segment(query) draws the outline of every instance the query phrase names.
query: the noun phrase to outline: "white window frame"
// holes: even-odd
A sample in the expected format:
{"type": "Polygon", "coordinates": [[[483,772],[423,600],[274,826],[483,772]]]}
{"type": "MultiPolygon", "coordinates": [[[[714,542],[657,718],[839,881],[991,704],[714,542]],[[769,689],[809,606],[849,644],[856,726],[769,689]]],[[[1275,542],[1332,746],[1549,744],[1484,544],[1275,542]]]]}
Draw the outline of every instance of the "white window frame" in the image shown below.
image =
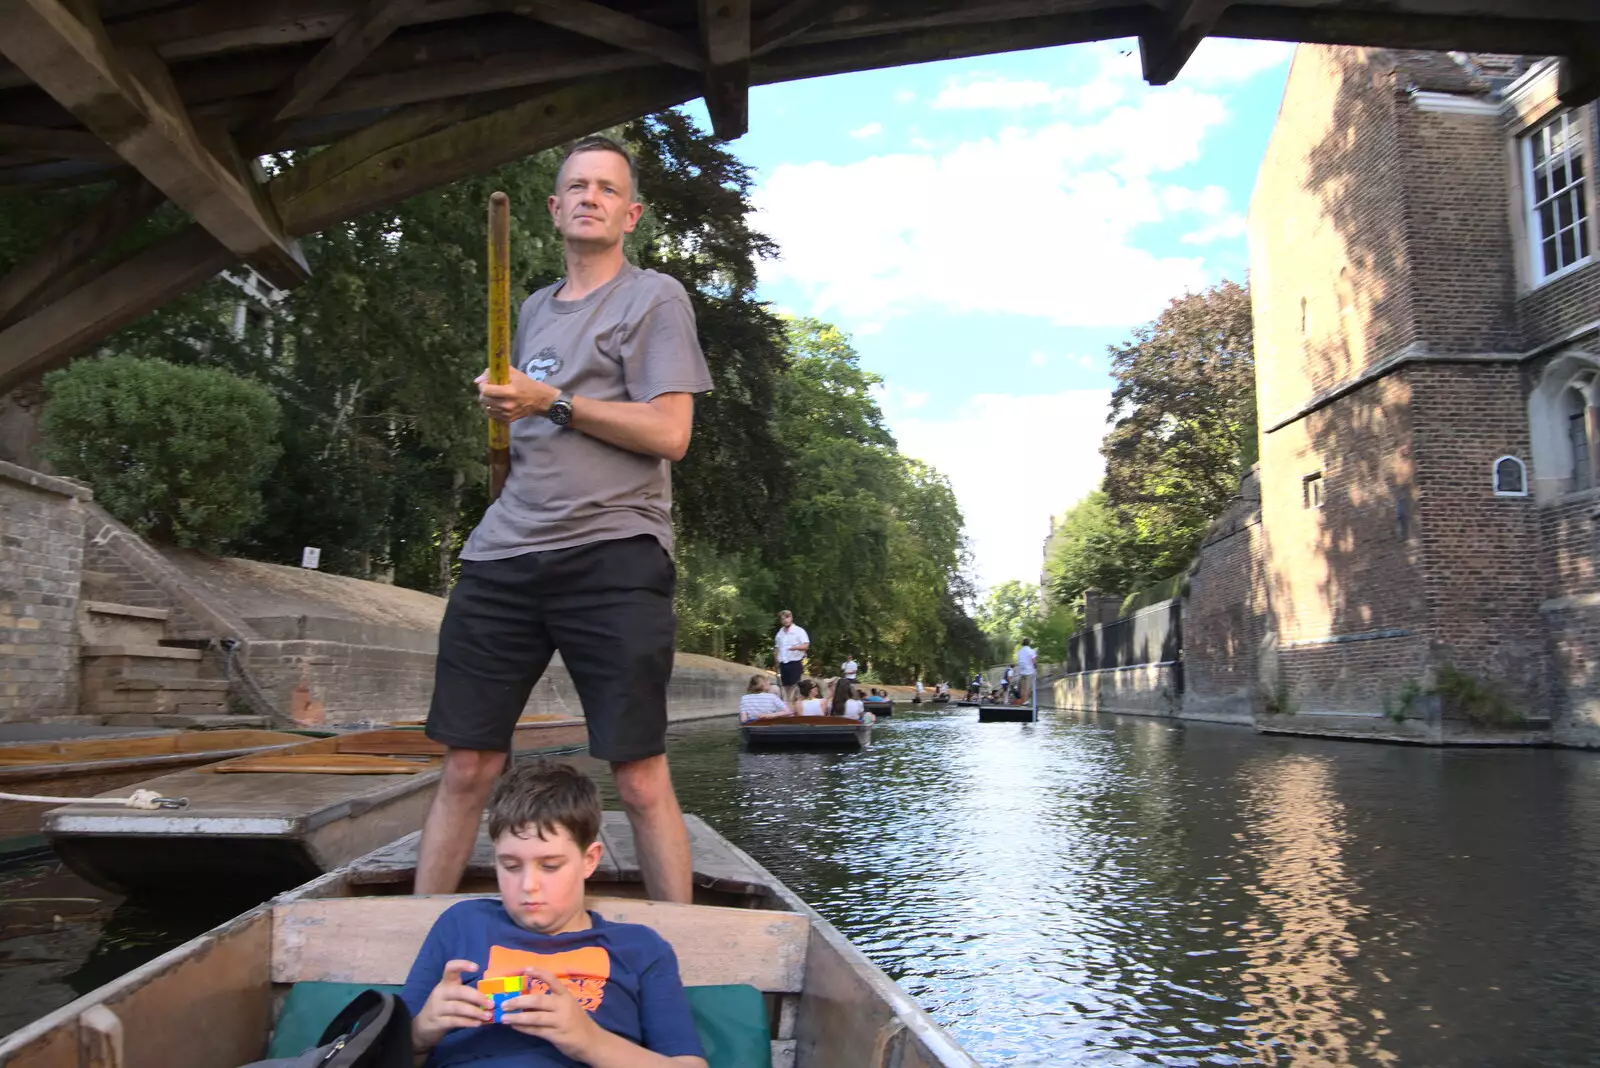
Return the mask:
{"type": "Polygon", "coordinates": [[[1323,472],[1319,471],[1302,477],[1303,503],[1303,508],[1307,510],[1320,509],[1324,507],[1326,487],[1323,472]]]}
{"type": "MultiPolygon", "coordinates": [[[[1594,187],[1592,170],[1594,154],[1589,133],[1590,116],[1586,110],[1563,108],[1547,116],[1518,135],[1517,142],[1523,188],[1524,241],[1532,285],[1536,287],[1558,279],[1594,262],[1594,187]],[[1578,184],[1584,201],[1585,217],[1573,227],[1580,243],[1587,246],[1586,254],[1552,272],[1545,273],[1543,251],[1544,237],[1539,217],[1540,202],[1536,200],[1533,154],[1534,140],[1556,123],[1564,123],[1581,152],[1585,172],[1579,183],[1570,183],[1563,187],[1561,196],[1578,184]]],[[[1560,229],[1557,233],[1558,257],[1560,229]]]]}
{"type": "Polygon", "coordinates": [[[1529,483],[1526,463],[1516,456],[1507,454],[1497,458],[1491,465],[1491,484],[1495,497],[1529,497],[1529,483]],[[1519,492],[1509,492],[1500,490],[1498,474],[1501,464],[1509,460],[1516,465],[1520,472],[1523,489],[1519,492]]]}

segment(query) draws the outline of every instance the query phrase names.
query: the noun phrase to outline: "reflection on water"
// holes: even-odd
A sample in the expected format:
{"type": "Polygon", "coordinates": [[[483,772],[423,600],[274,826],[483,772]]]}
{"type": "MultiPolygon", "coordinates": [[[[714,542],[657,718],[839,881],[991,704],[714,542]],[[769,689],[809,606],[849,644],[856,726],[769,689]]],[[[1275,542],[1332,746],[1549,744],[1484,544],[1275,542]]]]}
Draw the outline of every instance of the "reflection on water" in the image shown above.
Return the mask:
{"type": "Polygon", "coordinates": [[[1560,751],[1481,752],[1387,747],[1258,736],[1242,728],[1056,713],[1033,725],[977,724],[971,712],[901,716],[875,729],[873,745],[862,754],[744,753],[726,723],[682,725],[673,732],[673,773],[686,809],[700,813],[826,914],[986,1065],[1568,1065],[1600,1063],[1600,765],[1600,755],[1560,751]]]}
{"type": "MultiPolygon", "coordinates": [[[[728,719],[674,727],[671,756],[681,800],[805,897],[870,955],[985,1065],[1306,1065],[1487,1066],[1600,1065],[1600,753],[1434,750],[1259,736],[1243,728],[1053,713],[1037,724],[977,724],[970,709],[899,716],[875,728],[873,745],[861,754],[744,752],[728,719]]],[[[0,1033],[222,918],[188,914],[174,919],[68,898],[96,896],[69,877],[42,871],[0,882],[0,1033]]]]}

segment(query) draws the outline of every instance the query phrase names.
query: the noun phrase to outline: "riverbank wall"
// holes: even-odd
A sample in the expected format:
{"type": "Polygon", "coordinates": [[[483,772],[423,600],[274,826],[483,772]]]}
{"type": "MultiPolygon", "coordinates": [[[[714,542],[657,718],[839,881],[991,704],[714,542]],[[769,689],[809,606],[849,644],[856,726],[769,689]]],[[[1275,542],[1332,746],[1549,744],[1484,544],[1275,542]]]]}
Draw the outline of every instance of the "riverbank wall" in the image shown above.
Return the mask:
{"type": "MultiPolygon", "coordinates": [[[[140,727],[205,727],[266,725],[336,726],[423,718],[431,700],[438,629],[446,601],[429,593],[312,570],[159,546],[139,537],[96,504],[89,487],[6,463],[0,465],[0,723],[41,721],[140,727]]],[[[755,668],[688,653],[678,653],[668,695],[669,717],[675,721],[733,714],[755,668]]],[[[526,712],[582,715],[571,677],[557,655],[530,697],[526,712]]]]}

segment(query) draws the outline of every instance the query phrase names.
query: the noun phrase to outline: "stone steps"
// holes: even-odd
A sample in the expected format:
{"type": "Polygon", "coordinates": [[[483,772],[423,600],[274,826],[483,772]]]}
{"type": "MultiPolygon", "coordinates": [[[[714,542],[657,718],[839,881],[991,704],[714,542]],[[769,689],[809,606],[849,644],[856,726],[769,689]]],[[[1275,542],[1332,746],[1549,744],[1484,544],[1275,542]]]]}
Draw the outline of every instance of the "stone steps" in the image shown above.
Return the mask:
{"type": "Polygon", "coordinates": [[[144,607],[97,600],[80,601],[83,611],[78,628],[85,647],[112,645],[142,647],[159,646],[164,637],[169,613],[166,609],[144,607]]]}
{"type": "Polygon", "coordinates": [[[180,712],[136,714],[112,717],[108,722],[118,726],[141,726],[201,730],[232,729],[270,729],[276,726],[270,717],[228,713],[180,712]]]}
{"type": "Polygon", "coordinates": [[[133,726],[200,726],[219,716],[239,726],[252,725],[228,713],[226,680],[202,676],[203,655],[200,650],[152,644],[109,643],[84,645],[80,659],[80,712],[100,718],[105,724],[133,726]]]}

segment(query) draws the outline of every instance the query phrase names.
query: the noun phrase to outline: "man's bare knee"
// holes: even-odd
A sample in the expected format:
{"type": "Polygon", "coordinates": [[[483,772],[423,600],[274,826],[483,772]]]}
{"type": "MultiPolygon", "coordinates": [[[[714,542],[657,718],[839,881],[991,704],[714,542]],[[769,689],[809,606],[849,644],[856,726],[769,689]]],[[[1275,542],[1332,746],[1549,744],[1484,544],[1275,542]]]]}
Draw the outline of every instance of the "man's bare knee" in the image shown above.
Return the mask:
{"type": "Polygon", "coordinates": [[[451,793],[465,795],[486,794],[505,766],[507,755],[503,752],[450,748],[446,754],[441,777],[440,790],[451,793]]]}
{"type": "Polygon", "coordinates": [[[626,809],[632,812],[647,812],[667,805],[676,806],[676,800],[665,755],[637,761],[613,763],[612,770],[620,801],[626,809]]]}

